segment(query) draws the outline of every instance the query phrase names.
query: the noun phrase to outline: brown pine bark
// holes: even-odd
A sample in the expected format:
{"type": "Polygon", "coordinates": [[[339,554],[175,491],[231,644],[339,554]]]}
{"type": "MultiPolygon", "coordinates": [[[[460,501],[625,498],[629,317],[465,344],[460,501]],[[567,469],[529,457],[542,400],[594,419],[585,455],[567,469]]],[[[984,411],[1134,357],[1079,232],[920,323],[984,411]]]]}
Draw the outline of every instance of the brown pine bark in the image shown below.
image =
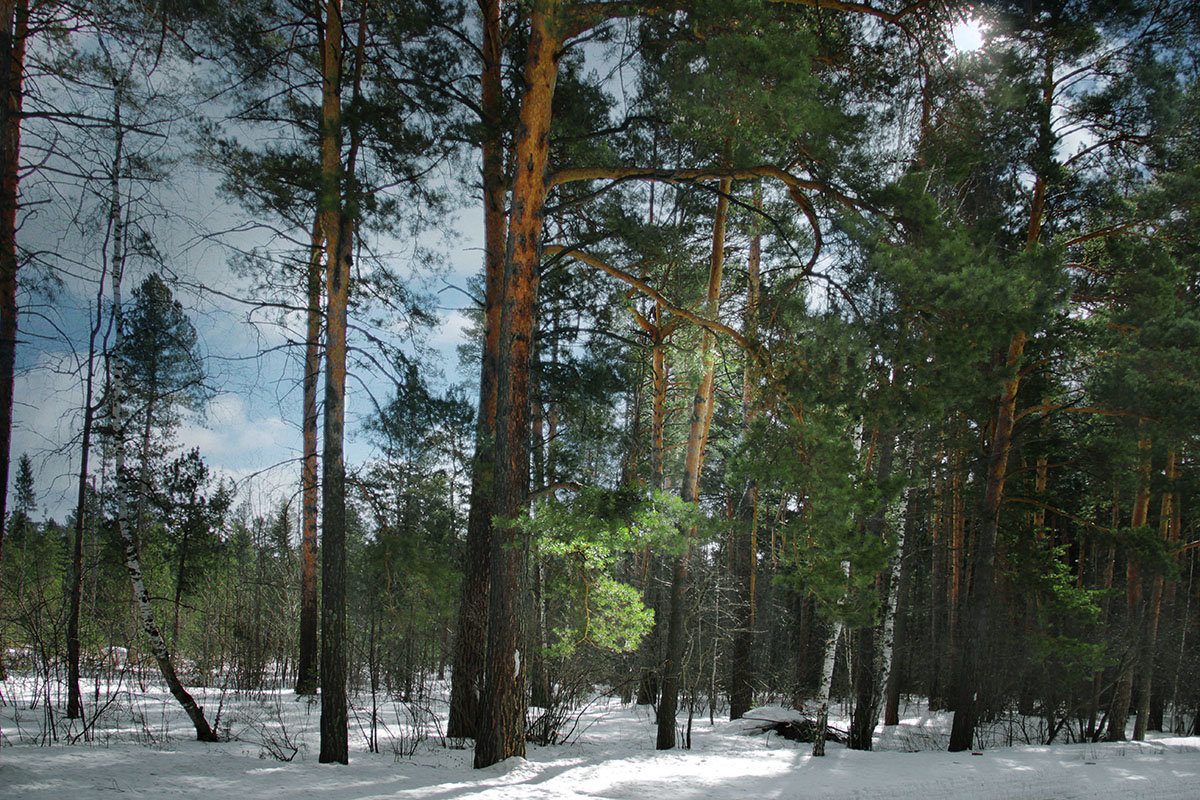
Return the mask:
{"type": "MultiPolygon", "coordinates": [[[[661,696],[657,716],[656,748],[662,750],[675,748],[676,720],[683,653],[685,591],[690,553],[686,551],[675,559],[672,573],[666,659],[663,671],[661,696]]],[[[714,354],[714,334],[706,329],[702,335],[701,350],[704,371],[693,400],[680,498],[687,503],[696,503],[699,499],[699,478],[713,410],[716,361],[714,354]]],[[[731,179],[723,178],[720,183],[720,195],[714,220],[712,253],[706,299],[706,314],[711,319],[716,319],[724,264],[725,234],[731,179]]],[[[696,531],[688,531],[688,539],[692,538],[696,531]]]]}
{"type": "MultiPolygon", "coordinates": [[[[18,328],[16,228],[18,201],[20,131],[23,103],[24,60],[28,30],[28,0],[0,0],[0,74],[4,81],[3,96],[0,100],[0,565],[2,561],[5,534],[7,490],[10,466],[15,370],[15,354],[18,328]]],[[[0,679],[5,675],[3,650],[0,646],[0,679]]]]}
{"type": "Polygon", "coordinates": [[[999,401],[989,456],[986,485],[982,511],[982,521],[972,555],[972,581],[968,591],[964,617],[959,626],[961,633],[957,638],[959,656],[953,687],[955,702],[949,750],[955,752],[969,749],[972,745],[978,710],[978,691],[986,669],[985,650],[990,633],[989,616],[992,602],[994,565],[999,518],[1016,414],[1016,404],[1020,381],[1019,367],[1026,342],[1026,335],[1019,331],[1010,342],[1006,363],[1011,372],[999,401]]]}
{"type": "Polygon", "coordinates": [[[306,339],[303,384],[303,456],[301,482],[302,501],[300,579],[301,605],[296,693],[300,695],[315,695],[319,685],[318,623],[319,619],[317,568],[319,507],[320,500],[318,474],[318,429],[319,417],[317,400],[321,361],[322,299],[322,261],[324,237],[319,216],[314,222],[307,277],[306,339]]]}
{"type": "Polygon", "coordinates": [[[496,426],[496,380],[504,270],[506,189],[503,165],[500,0],[479,0],[482,30],[481,105],[485,134],[481,144],[483,166],[485,279],[484,334],[480,383],[479,415],[477,423],[461,595],[453,661],[448,735],[456,738],[477,737],[484,670],[492,525],[492,483],[496,426]]]}
{"type": "MultiPolygon", "coordinates": [[[[1140,565],[1135,555],[1131,553],[1127,558],[1126,575],[1126,631],[1127,643],[1125,656],[1114,693],[1105,737],[1107,741],[1120,741],[1126,738],[1125,731],[1132,702],[1134,682],[1139,662],[1139,647],[1145,611],[1143,599],[1143,578],[1140,565]]],[[[1151,442],[1147,437],[1139,440],[1138,481],[1138,488],[1131,514],[1131,528],[1143,527],[1148,521],[1150,497],[1150,454],[1151,442]]]]}
{"type": "MultiPolygon", "coordinates": [[[[941,710],[946,707],[945,682],[948,629],[946,607],[946,558],[945,535],[943,528],[946,517],[944,510],[946,501],[945,480],[940,480],[935,484],[932,506],[929,518],[932,545],[930,581],[930,650],[932,654],[928,691],[930,710],[941,710]]],[[[943,454],[939,452],[936,464],[941,463],[943,454]]]]}
{"type": "Polygon", "coordinates": [[[340,0],[323,0],[319,9],[323,18],[322,51],[321,181],[318,210],[325,239],[326,267],[326,353],[322,477],[322,560],[320,668],[321,702],[319,762],[348,764],[348,711],[346,689],[347,670],[346,531],[344,436],[349,266],[349,235],[342,207],[343,168],[341,151],[342,9],[340,0]]]}
{"type": "MultiPolygon", "coordinates": [[[[971,748],[978,712],[978,693],[986,673],[985,652],[991,632],[988,618],[994,592],[994,564],[1000,512],[1016,417],[1016,404],[1022,376],[1022,358],[1028,337],[1025,331],[1016,331],[1009,343],[1006,366],[1010,372],[998,401],[988,456],[988,468],[978,534],[972,553],[971,581],[966,601],[966,619],[956,628],[963,633],[957,639],[960,655],[954,678],[955,709],[949,751],[962,751],[971,748]]],[[[1043,53],[1040,100],[1037,109],[1036,145],[1040,161],[1052,164],[1057,141],[1052,124],[1055,87],[1054,73],[1056,58],[1053,48],[1046,48],[1043,53]]],[[[1047,213],[1046,199],[1050,190],[1045,174],[1039,172],[1035,177],[1025,243],[1026,250],[1034,249],[1040,240],[1047,213]]]]}
{"type": "MultiPolygon", "coordinates": [[[[1133,740],[1143,741],[1151,720],[1151,704],[1158,637],[1164,594],[1165,578],[1160,570],[1152,579],[1151,592],[1146,611],[1147,620],[1143,628],[1143,637],[1140,656],[1141,660],[1140,691],[1133,740]]],[[[1178,472],[1177,458],[1175,448],[1169,448],[1167,452],[1166,476],[1169,488],[1162,495],[1159,520],[1160,536],[1166,542],[1172,541],[1172,530],[1175,504],[1174,487],[1178,472]]],[[[1159,714],[1158,729],[1161,730],[1161,714],[1159,714]]]]}
{"type": "MultiPolygon", "coordinates": [[[[665,488],[664,462],[666,405],[669,382],[666,341],[670,333],[675,327],[675,319],[664,324],[662,303],[656,303],[649,319],[634,309],[635,319],[651,338],[651,438],[650,455],[651,487],[660,492],[665,488]]],[[[640,667],[637,691],[637,703],[641,705],[656,705],[659,697],[662,647],[668,625],[663,613],[659,569],[661,560],[647,550],[643,557],[643,600],[647,608],[654,609],[655,620],[650,633],[640,645],[638,656],[640,667]]]]}
{"type": "MultiPolygon", "coordinates": [[[[525,69],[526,90],[522,98],[515,150],[515,170],[507,239],[497,378],[497,416],[492,517],[507,520],[516,516],[528,500],[530,411],[530,370],[540,265],[543,209],[548,188],[547,174],[552,103],[562,43],[561,0],[537,0],[533,5],[525,69]]],[[[483,694],[482,725],[477,735],[474,764],[478,769],[525,752],[525,673],[519,648],[523,640],[520,607],[525,560],[512,526],[496,526],[492,533],[485,690],[483,694]]]]}

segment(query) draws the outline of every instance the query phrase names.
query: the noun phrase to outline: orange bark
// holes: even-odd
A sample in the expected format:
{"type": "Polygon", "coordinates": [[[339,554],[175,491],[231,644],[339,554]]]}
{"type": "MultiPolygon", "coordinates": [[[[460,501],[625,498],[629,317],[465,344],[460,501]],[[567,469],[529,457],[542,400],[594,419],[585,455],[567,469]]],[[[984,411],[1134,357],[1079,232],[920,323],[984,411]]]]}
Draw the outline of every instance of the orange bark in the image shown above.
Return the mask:
{"type": "MultiPolygon", "coordinates": [[[[562,46],[560,0],[538,0],[534,3],[525,67],[526,90],[522,98],[515,149],[515,170],[509,219],[503,300],[500,324],[493,513],[496,518],[514,518],[528,499],[530,400],[530,371],[539,275],[544,206],[548,189],[547,174],[552,104],[562,46]]],[[[482,727],[477,738],[474,763],[477,769],[525,752],[525,679],[519,651],[523,639],[520,600],[524,561],[512,527],[497,527],[492,534],[487,649],[487,678],[482,705],[482,727]]]]}
{"type": "Polygon", "coordinates": [[[349,256],[348,230],[343,217],[343,168],[341,148],[342,15],[341,0],[323,0],[320,11],[323,16],[322,45],[321,180],[319,203],[320,224],[325,236],[327,313],[322,476],[322,578],[320,681],[321,685],[320,762],[348,763],[348,711],[346,691],[347,664],[345,647],[347,632],[345,526],[346,522],[344,444],[349,256]]]}

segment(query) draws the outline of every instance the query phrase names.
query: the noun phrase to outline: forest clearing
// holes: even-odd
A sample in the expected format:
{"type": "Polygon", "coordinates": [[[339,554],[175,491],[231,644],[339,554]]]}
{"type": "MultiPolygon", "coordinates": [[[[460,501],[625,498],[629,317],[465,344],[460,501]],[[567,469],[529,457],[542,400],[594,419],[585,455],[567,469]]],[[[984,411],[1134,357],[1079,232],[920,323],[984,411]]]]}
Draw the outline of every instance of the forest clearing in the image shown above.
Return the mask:
{"type": "Polygon", "coordinates": [[[1109,797],[1200,795],[1200,4],[1163,0],[0,0],[0,796],[280,794],[327,786],[330,796],[1109,797]]]}

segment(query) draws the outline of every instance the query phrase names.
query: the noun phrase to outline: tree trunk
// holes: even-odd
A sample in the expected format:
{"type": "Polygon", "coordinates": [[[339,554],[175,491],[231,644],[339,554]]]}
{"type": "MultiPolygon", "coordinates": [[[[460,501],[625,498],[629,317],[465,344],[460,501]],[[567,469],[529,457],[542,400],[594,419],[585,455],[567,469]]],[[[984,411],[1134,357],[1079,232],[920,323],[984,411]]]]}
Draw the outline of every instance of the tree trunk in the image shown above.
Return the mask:
{"type": "MultiPolygon", "coordinates": [[[[841,618],[836,616],[832,623],[831,634],[826,644],[820,681],[817,695],[819,702],[816,724],[816,731],[812,752],[813,757],[823,757],[825,753],[829,707],[831,702],[833,676],[836,659],[836,649],[843,630],[843,624],[841,618]]],[[[848,573],[849,567],[848,562],[843,564],[843,570],[848,573]]]]}
{"type": "MultiPolygon", "coordinates": [[[[675,731],[683,653],[685,588],[690,547],[677,557],[673,568],[670,600],[671,604],[667,637],[667,649],[657,721],[657,750],[672,749],[675,745],[675,731]]],[[[713,410],[716,361],[713,351],[714,335],[706,329],[702,335],[701,350],[704,372],[694,397],[681,488],[681,499],[686,503],[697,503],[699,499],[699,478],[713,410]]],[[[720,181],[720,195],[714,220],[713,241],[707,296],[706,313],[710,319],[716,319],[724,264],[725,229],[731,180],[726,178],[720,181]]],[[[695,534],[694,530],[687,533],[689,541],[695,534]]]]}
{"type": "Polygon", "coordinates": [[[901,606],[907,599],[911,577],[912,552],[916,515],[916,489],[909,489],[903,503],[901,527],[899,531],[898,556],[893,571],[897,576],[890,584],[884,627],[883,656],[884,673],[886,674],[885,692],[884,726],[894,726],[899,724],[898,712],[900,692],[900,661],[896,651],[907,643],[907,615],[901,606]]]}
{"type": "Polygon", "coordinates": [[[91,440],[96,409],[93,404],[95,371],[96,343],[102,325],[103,313],[103,285],[104,275],[102,274],[97,300],[96,316],[89,333],[88,357],[86,368],[84,415],[81,437],[81,449],[79,479],[78,483],[69,602],[67,639],[68,655],[68,701],[67,718],[80,720],[84,717],[80,686],[80,662],[81,654],[80,619],[83,579],[83,544],[86,527],[86,494],[91,440]]]}
{"type": "MultiPolygon", "coordinates": [[[[664,462],[666,405],[669,371],[666,355],[666,338],[669,326],[663,324],[661,303],[655,303],[652,320],[643,325],[652,338],[652,356],[651,448],[650,453],[652,488],[661,492],[665,487],[664,462]]],[[[641,666],[637,695],[638,704],[657,704],[659,698],[662,645],[666,628],[661,600],[660,573],[660,558],[647,550],[644,557],[643,597],[646,607],[654,610],[654,623],[650,633],[639,647],[639,659],[641,666]]]]}
{"type": "MultiPolygon", "coordinates": [[[[537,0],[533,7],[525,71],[526,91],[522,98],[515,152],[516,173],[513,187],[505,266],[505,295],[502,304],[497,377],[497,419],[494,475],[493,516],[509,520],[517,515],[528,499],[530,413],[530,371],[539,275],[543,209],[546,196],[551,108],[561,51],[560,0],[537,0]]],[[[492,532],[485,689],[482,706],[483,723],[476,740],[474,765],[479,768],[525,753],[525,678],[519,648],[522,642],[520,606],[525,550],[517,545],[515,529],[508,525],[496,527],[492,532]]]]}
{"type": "MultiPolygon", "coordinates": [[[[1134,679],[1138,669],[1138,654],[1144,617],[1143,580],[1139,563],[1134,552],[1127,555],[1126,582],[1127,613],[1126,618],[1126,656],[1123,661],[1110,711],[1106,740],[1111,741],[1124,740],[1133,693],[1134,679]]],[[[1131,528],[1139,528],[1147,523],[1150,499],[1150,439],[1139,439],[1138,488],[1131,514],[1131,528]]]]}
{"type": "MultiPolygon", "coordinates": [[[[734,611],[735,625],[732,642],[730,702],[730,719],[739,719],[752,707],[754,675],[753,652],[755,627],[759,497],[757,484],[752,481],[746,488],[741,505],[740,523],[736,529],[733,557],[734,579],[738,596],[734,611]]],[[[761,237],[758,228],[758,218],[755,217],[749,252],[747,298],[744,316],[744,335],[750,342],[758,338],[758,309],[760,294],[761,237]]],[[[759,390],[757,369],[751,356],[747,354],[743,377],[743,402],[744,428],[747,435],[758,417],[759,390]]],[[[754,207],[761,209],[761,188],[757,183],[754,188],[754,207]]]]}
{"type": "Polygon", "coordinates": [[[949,750],[956,753],[972,747],[974,730],[977,720],[979,692],[986,672],[985,655],[991,628],[989,618],[994,590],[994,562],[1000,512],[1016,414],[1016,404],[1020,381],[1020,363],[1027,339],[1023,332],[1018,332],[1010,342],[1006,363],[1011,374],[1004,384],[1004,391],[1000,399],[988,460],[988,472],[982,511],[982,525],[972,553],[972,579],[969,587],[964,617],[959,626],[962,635],[957,637],[959,656],[953,684],[955,703],[949,750]]]}
{"type": "Polygon", "coordinates": [[[348,763],[347,654],[346,553],[346,518],[344,438],[349,262],[349,230],[343,212],[341,134],[342,12],[340,0],[323,0],[322,55],[321,179],[319,209],[326,245],[326,354],[322,475],[322,563],[320,655],[321,710],[319,763],[348,763]]]}
{"type": "Polygon", "coordinates": [[[667,630],[665,663],[662,674],[659,703],[657,710],[656,749],[661,750],[673,749],[676,744],[676,719],[684,644],[685,608],[685,592],[688,575],[687,552],[674,560],[669,600],[669,613],[667,630]]]}
{"type": "MultiPolygon", "coordinates": [[[[945,480],[936,482],[929,524],[932,543],[932,553],[930,573],[930,646],[931,660],[928,685],[929,707],[931,711],[945,709],[945,663],[948,663],[946,591],[946,554],[944,525],[946,517],[945,510],[945,480]]],[[[941,463],[943,455],[939,453],[937,463],[941,463]]]]}
{"type": "Polygon", "coordinates": [[[193,724],[199,741],[216,742],[218,738],[205,719],[203,712],[183,686],[176,674],[166,642],[156,624],[151,603],[144,583],[137,540],[127,518],[127,505],[125,511],[119,513],[117,525],[125,546],[125,564],[130,576],[134,595],[139,608],[142,627],[150,641],[151,651],[155,658],[161,673],[172,694],[180,704],[193,724]]]}
{"type": "Polygon", "coordinates": [[[479,0],[482,32],[481,107],[485,135],[481,144],[483,163],[485,262],[484,333],[480,385],[479,415],[477,424],[461,596],[451,678],[450,710],[447,733],[450,737],[477,737],[484,670],[492,525],[492,487],[497,398],[496,377],[504,279],[505,227],[505,185],[503,161],[500,0],[479,0]]]}
{"type": "MultiPolygon", "coordinates": [[[[22,117],[24,64],[28,18],[28,0],[0,0],[0,74],[5,82],[4,98],[0,98],[0,564],[3,563],[3,546],[7,521],[6,508],[11,449],[15,369],[15,352],[18,332],[16,227],[18,204],[20,126],[22,117]]],[[[0,679],[5,677],[4,648],[0,645],[0,679]]]]}
{"type": "MultiPolygon", "coordinates": [[[[850,749],[871,750],[873,743],[873,732],[877,723],[881,697],[884,663],[881,637],[877,635],[876,629],[873,624],[856,631],[853,640],[856,656],[853,660],[852,681],[855,693],[855,705],[848,742],[850,749]]],[[[897,440],[895,428],[878,431],[875,440],[879,454],[876,481],[883,486],[890,479],[894,463],[897,440]]],[[[882,509],[865,522],[871,537],[883,540],[886,512],[882,509]]],[[[877,580],[874,590],[876,598],[891,591],[892,575],[885,573],[885,583],[881,586],[877,580]]],[[[885,618],[889,611],[884,608],[885,618]]]]}
{"type": "Polygon", "coordinates": [[[303,389],[303,433],[301,553],[300,593],[301,597],[298,665],[295,692],[300,695],[316,695],[319,683],[318,622],[319,618],[317,568],[319,507],[318,454],[318,386],[320,377],[322,314],[321,305],[323,234],[319,214],[314,222],[307,277],[307,318],[303,389]]]}
{"type": "Polygon", "coordinates": [[[854,655],[851,659],[851,678],[855,699],[848,740],[849,749],[869,751],[873,745],[873,732],[877,723],[879,707],[879,645],[874,626],[865,626],[852,632],[850,640],[854,655]]]}
{"type": "MultiPolygon", "coordinates": [[[[1143,628],[1143,637],[1141,645],[1141,664],[1140,691],[1133,740],[1143,741],[1150,722],[1152,689],[1159,627],[1164,589],[1164,576],[1160,572],[1153,577],[1151,595],[1146,613],[1148,618],[1143,628]]],[[[1177,473],[1176,455],[1174,449],[1169,449],[1167,455],[1166,476],[1170,487],[1162,495],[1160,514],[1160,536],[1167,541],[1171,539],[1174,498],[1173,489],[1177,473]]]]}

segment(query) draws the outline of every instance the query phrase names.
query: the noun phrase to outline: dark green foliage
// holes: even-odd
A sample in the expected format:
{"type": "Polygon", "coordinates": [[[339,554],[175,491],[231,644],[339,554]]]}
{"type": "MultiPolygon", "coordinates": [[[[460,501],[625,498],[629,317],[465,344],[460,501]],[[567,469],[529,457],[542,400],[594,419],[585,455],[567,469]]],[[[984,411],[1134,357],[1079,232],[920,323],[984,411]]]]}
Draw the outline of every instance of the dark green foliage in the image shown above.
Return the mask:
{"type": "Polygon", "coordinates": [[[135,414],[143,415],[152,409],[165,415],[155,423],[165,426],[172,417],[167,410],[173,405],[197,410],[207,397],[210,390],[203,384],[204,374],[196,331],[179,302],[157,273],[152,273],[134,290],[132,306],[122,315],[123,329],[120,350],[115,354],[124,370],[123,377],[126,389],[131,393],[135,414]]]}

